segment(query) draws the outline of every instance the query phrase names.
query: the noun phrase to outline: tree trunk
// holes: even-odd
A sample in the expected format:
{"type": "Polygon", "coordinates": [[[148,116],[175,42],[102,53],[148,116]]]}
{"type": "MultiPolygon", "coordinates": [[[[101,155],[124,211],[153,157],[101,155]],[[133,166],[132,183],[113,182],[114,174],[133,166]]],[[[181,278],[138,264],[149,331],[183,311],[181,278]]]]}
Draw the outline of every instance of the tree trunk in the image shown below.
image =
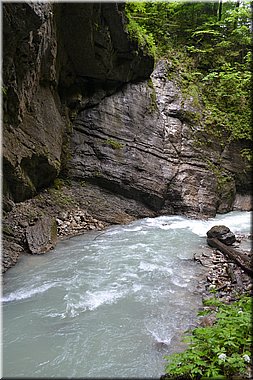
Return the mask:
{"type": "Polygon", "coordinates": [[[222,7],[223,3],[222,5],[222,0],[219,0],[218,8],[217,17],[218,21],[221,21],[222,13],[222,7]]]}
{"type": "Polygon", "coordinates": [[[238,265],[249,275],[253,278],[253,269],[251,264],[251,260],[245,255],[226,245],[221,242],[216,238],[207,238],[207,242],[210,246],[219,250],[229,258],[231,259],[238,265]]]}
{"type": "MultiPolygon", "coordinates": [[[[238,15],[237,13],[234,23],[234,31],[237,27],[238,21],[238,15]]],[[[237,0],[236,5],[236,10],[238,10],[240,5],[240,0],[237,0]]]]}

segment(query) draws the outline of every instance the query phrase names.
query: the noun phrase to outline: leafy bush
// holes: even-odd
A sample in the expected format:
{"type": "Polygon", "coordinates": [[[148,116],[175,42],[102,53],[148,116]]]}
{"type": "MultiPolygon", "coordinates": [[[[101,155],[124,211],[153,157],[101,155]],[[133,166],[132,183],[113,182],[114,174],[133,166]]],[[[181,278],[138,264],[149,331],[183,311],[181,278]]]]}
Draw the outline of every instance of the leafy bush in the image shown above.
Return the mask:
{"type": "Polygon", "coordinates": [[[247,296],[243,296],[242,298],[230,305],[226,305],[215,299],[209,300],[205,305],[215,305],[217,309],[216,320],[213,326],[195,328],[190,336],[187,336],[185,340],[189,343],[188,349],[182,353],[177,353],[170,356],[165,356],[167,363],[165,370],[168,378],[174,378],[177,376],[184,376],[190,379],[199,379],[206,378],[225,379],[237,374],[242,375],[246,373],[250,362],[252,339],[251,334],[252,330],[251,319],[252,302],[251,298],[247,296]]]}
{"type": "MultiPolygon", "coordinates": [[[[182,91],[184,99],[192,98],[192,104],[196,107],[202,106],[204,110],[201,122],[203,129],[210,135],[227,141],[244,140],[252,141],[251,118],[251,81],[252,75],[251,28],[252,18],[250,0],[239,1],[213,2],[126,2],[127,16],[129,20],[128,28],[133,37],[138,39],[143,46],[146,36],[151,39],[151,46],[156,45],[156,55],[167,59],[171,65],[167,77],[176,81],[182,91]]],[[[242,152],[244,158],[250,161],[253,156],[248,148],[242,152]]]]}
{"type": "Polygon", "coordinates": [[[229,64],[225,64],[217,70],[212,71],[201,80],[204,82],[203,93],[203,98],[206,109],[209,114],[209,118],[206,118],[206,123],[211,127],[222,130],[226,130],[232,140],[243,139],[251,139],[251,122],[250,97],[251,75],[250,71],[245,66],[237,65],[233,67],[229,64]]]}
{"type": "Polygon", "coordinates": [[[156,48],[155,41],[153,37],[152,33],[148,32],[146,28],[137,21],[136,20],[136,13],[141,12],[139,11],[144,11],[145,7],[145,3],[131,2],[126,2],[125,7],[125,11],[127,18],[127,29],[132,40],[137,42],[140,47],[149,54],[155,56],[156,52],[156,48]]]}

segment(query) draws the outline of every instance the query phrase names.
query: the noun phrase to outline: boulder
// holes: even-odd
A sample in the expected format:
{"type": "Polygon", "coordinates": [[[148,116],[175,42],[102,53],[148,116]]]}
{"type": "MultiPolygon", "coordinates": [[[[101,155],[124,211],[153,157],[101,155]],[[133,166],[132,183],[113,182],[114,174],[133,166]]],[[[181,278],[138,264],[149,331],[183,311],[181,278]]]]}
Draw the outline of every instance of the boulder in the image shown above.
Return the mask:
{"type": "Polygon", "coordinates": [[[34,225],[28,226],[26,229],[26,237],[29,249],[32,254],[41,254],[46,252],[55,247],[57,239],[57,227],[55,219],[50,217],[45,216],[37,220],[34,225]]]}
{"type": "Polygon", "coordinates": [[[215,225],[217,226],[213,226],[207,233],[207,237],[210,238],[216,238],[223,243],[227,245],[232,245],[236,240],[234,233],[232,233],[230,229],[227,227],[223,225],[215,225]]]}

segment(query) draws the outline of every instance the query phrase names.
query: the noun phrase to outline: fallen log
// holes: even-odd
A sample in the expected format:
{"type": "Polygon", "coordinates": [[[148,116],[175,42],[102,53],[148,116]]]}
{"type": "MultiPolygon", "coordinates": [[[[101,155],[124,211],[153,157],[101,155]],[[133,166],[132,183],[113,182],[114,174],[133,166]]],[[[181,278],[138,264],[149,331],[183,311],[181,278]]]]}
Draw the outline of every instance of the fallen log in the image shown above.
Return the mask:
{"type": "Polygon", "coordinates": [[[207,241],[208,245],[212,247],[217,249],[227,256],[230,260],[231,259],[238,265],[249,275],[253,278],[253,269],[251,264],[251,260],[248,257],[234,249],[229,246],[228,246],[221,242],[216,238],[207,238],[207,241]]]}

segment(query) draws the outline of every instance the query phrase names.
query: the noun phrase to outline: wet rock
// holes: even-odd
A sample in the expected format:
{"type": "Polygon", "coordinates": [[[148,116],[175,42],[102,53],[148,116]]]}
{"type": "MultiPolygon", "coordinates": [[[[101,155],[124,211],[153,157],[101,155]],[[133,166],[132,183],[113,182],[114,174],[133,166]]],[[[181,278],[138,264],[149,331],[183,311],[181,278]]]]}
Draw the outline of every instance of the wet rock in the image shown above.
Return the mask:
{"type": "Polygon", "coordinates": [[[236,194],[236,195],[233,206],[233,210],[240,210],[248,211],[252,210],[252,204],[253,206],[252,199],[252,194],[236,194]]]}
{"type": "Polygon", "coordinates": [[[214,322],[215,324],[216,319],[216,315],[214,314],[210,314],[205,316],[204,315],[201,319],[200,324],[201,327],[213,326],[214,322]]]}
{"type": "Polygon", "coordinates": [[[43,217],[38,220],[35,224],[26,228],[26,237],[29,249],[32,254],[41,254],[47,252],[55,246],[57,239],[57,232],[56,223],[54,219],[49,217],[43,217]]]}
{"type": "Polygon", "coordinates": [[[218,226],[213,226],[207,233],[207,237],[210,238],[216,238],[226,245],[231,245],[236,241],[235,234],[231,232],[229,228],[223,225],[216,225],[218,226]]]}
{"type": "Polygon", "coordinates": [[[22,246],[12,241],[10,241],[4,237],[2,243],[2,273],[6,272],[9,268],[16,264],[20,255],[24,250],[22,246]]]}

